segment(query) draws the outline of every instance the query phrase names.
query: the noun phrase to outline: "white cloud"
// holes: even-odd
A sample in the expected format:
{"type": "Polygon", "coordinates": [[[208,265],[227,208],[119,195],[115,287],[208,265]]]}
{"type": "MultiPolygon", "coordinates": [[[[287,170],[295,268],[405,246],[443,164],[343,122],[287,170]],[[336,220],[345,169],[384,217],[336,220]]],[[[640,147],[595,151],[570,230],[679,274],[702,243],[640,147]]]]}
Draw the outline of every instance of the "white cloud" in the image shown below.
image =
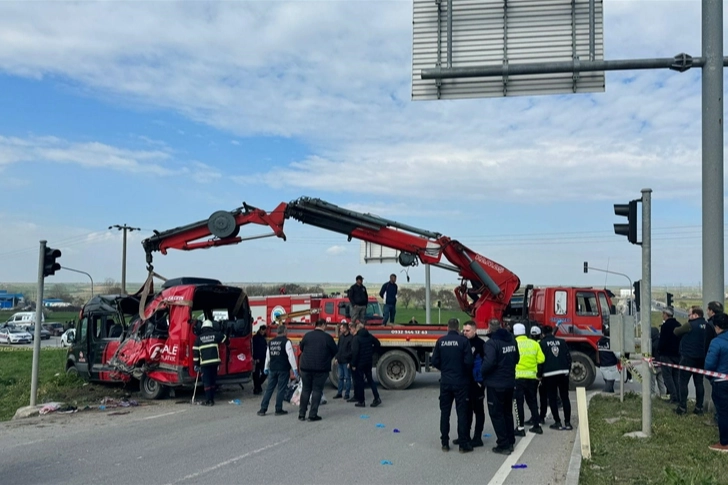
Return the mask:
{"type": "Polygon", "coordinates": [[[103,168],[132,173],[143,173],[155,175],[169,175],[175,172],[161,164],[170,159],[170,154],[165,151],[155,150],[128,150],[97,142],[86,142],[74,143],[54,137],[41,137],[33,136],[25,138],[9,137],[0,136],[0,166],[18,163],[41,162],[47,162],[78,165],[89,168],[103,168]]]}
{"type": "Polygon", "coordinates": [[[233,145],[238,146],[240,145],[240,142],[236,140],[232,140],[229,142],[233,145]]]}
{"type": "Polygon", "coordinates": [[[339,245],[335,245],[326,249],[326,254],[333,255],[333,256],[340,255],[346,252],[346,247],[344,246],[339,245]]]}

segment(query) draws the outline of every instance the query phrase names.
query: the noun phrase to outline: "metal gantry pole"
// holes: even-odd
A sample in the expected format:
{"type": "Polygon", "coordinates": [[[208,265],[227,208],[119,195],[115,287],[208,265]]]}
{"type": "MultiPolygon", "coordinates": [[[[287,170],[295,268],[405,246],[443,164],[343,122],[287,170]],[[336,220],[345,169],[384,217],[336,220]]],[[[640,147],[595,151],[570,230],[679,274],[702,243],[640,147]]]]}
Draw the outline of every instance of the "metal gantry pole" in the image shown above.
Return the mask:
{"type": "Polygon", "coordinates": [[[723,89],[723,0],[702,0],[702,55],[705,60],[702,70],[702,263],[703,285],[703,309],[711,301],[724,301],[725,286],[724,279],[724,176],[723,89]]]}
{"type": "MultiPolygon", "coordinates": [[[[702,0],[702,56],[705,60],[702,70],[702,240],[703,310],[712,301],[724,302],[725,289],[724,274],[724,178],[723,77],[723,2],[719,0],[702,0]]],[[[712,385],[709,381],[705,387],[705,399],[708,411],[712,412],[712,385]]],[[[697,402],[696,406],[704,404],[697,402]]]]}
{"type": "Polygon", "coordinates": [[[427,324],[431,324],[431,291],[430,268],[430,264],[425,264],[425,297],[426,317],[425,319],[427,324]]]}
{"type": "Polygon", "coordinates": [[[38,382],[39,374],[39,362],[41,342],[41,325],[43,320],[42,316],[44,287],[44,269],[46,245],[47,240],[40,240],[40,247],[38,273],[36,311],[34,327],[33,355],[32,360],[32,369],[30,399],[30,406],[35,406],[37,399],[38,382]]]}
{"type": "MultiPolygon", "coordinates": [[[[641,292],[642,306],[640,314],[641,326],[641,353],[644,358],[652,355],[651,342],[651,195],[652,189],[647,188],[642,190],[642,271],[641,292]]],[[[642,431],[646,437],[651,436],[652,413],[651,404],[651,373],[649,363],[643,359],[641,368],[642,372],[642,431]]]]}

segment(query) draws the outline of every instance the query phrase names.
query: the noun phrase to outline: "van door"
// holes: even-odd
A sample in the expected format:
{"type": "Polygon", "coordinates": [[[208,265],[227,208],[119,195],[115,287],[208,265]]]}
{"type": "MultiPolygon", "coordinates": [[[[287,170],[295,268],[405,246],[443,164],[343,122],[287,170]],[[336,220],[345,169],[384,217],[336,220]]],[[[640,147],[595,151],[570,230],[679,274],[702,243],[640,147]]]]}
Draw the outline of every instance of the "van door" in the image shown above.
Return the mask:
{"type": "Polygon", "coordinates": [[[75,366],[80,376],[85,379],[89,379],[90,377],[89,371],[88,332],[88,324],[89,320],[88,316],[84,316],[79,322],[76,329],[75,336],[70,352],[75,357],[75,366]]]}
{"type": "Polygon", "coordinates": [[[117,313],[101,312],[96,313],[92,313],[89,318],[89,361],[91,364],[89,371],[91,379],[105,381],[113,380],[110,375],[110,371],[113,370],[109,365],[109,361],[118,347],[123,335],[123,326],[120,317],[117,313]]]}

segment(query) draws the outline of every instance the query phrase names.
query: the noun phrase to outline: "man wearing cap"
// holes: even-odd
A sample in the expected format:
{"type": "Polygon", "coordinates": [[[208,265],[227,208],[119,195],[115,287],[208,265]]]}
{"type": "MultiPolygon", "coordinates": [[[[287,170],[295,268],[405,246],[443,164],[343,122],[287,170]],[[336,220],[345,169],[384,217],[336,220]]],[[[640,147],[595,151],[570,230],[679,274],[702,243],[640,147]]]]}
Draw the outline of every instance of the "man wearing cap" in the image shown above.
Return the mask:
{"type": "Polygon", "coordinates": [[[253,392],[255,396],[262,393],[262,385],[265,381],[267,377],[264,371],[268,346],[265,335],[266,329],[266,325],[261,325],[255,334],[252,339],[254,366],[253,376],[254,388],[253,392]]]}
{"type": "Polygon", "coordinates": [[[538,365],[544,363],[545,357],[539,344],[526,336],[526,329],[524,324],[518,323],[513,326],[513,330],[516,340],[520,357],[516,369],[516,383],[514,395],[516,401],[517,415],[517,428],[514,435],[525,436],[524,419],[524,398],[530,410],[532,426],[528,431],[539,434],[543,433],[540,423],[537,402],[537,392],[538,382],[537,377],[538,365]]]}
{"type": "MultiPolygon", "coordinates": [[[[674,318],[674,311],[672,307],[667,307],[662,311],[663,322],[660,329],[659,346],[659,361],[661,362],[678,365],[680,360],[679,346],[680,342],[680,338],[674,334],[674,330],[680,327],[680,323],[674,318]]],[[[662,374],[666,389],[669,396],[670,404],[679,404],[679,369],[672,367],[662,366],[662,374]]]]}
{"type": "Polygon", "coordinates": [[[226,336],[219,331],[214,329],[212,321],[208,319],[203,322],[201,331],[195,341],[193,348],[193,355],[194,369],[196,373],[202,372],[202,376],[203,384],[206,400],[202,405],[209,406],[214,406],[214,402],[217,372],[218,366],[221,362],[218,345],[226,341],[226,336]]]}
{"type": "Polygon", "coordinates": [[[350,321],[354,322],[358,320],[363,323],[366,323],[366,310],[368,302],[368,295],[366,287],[363,284],[363,278],[361,275],[357,275],[355,284],[351,286],[347,292],[350,304],[350,321]]]}
{"type": "MultiPolygon", "coordinates": [[[[543,365],[539,365],[537,373],[538,385],[538,399],[537,399],[539,410],[539,418],[541,423],[545,423],[545,419],[548,411],[548,398],[547,389],[542,377],[543,377],[543,365]]],[[[537,324],[533,324],[529,330],[530,338],[536,342],[540,342],[542,336],[542,332],[540,328],[537,324]]],[[[533,419],[530,419],[523,424],[529,425],[533,425],[533,419]]]]}

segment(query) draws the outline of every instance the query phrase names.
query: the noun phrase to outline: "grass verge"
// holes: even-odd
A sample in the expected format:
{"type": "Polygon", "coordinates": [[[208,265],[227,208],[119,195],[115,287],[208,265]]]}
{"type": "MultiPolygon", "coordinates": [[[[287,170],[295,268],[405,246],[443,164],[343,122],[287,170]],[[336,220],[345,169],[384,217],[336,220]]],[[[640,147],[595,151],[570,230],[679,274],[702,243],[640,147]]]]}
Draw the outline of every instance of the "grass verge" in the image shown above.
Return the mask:
{"type": "Polygon", "coordinates": [[[658,399],[653,400],[653,419],[652,436],[646,439],[624,438],[625,433],[641,430],[641,396],[634,393],[625,394],[624,403],[620,403],[617,397],[596,395],[589,404],[589,420],[592,450],[592,460],[583,460],[580,477],[580,485],[645,484],[688,485],[715,485],[728,483],[728,461],[723,454],[709,450],[708,446],[718,441],[718,429],[712,422],[712,415],[697,416],[690,414],[682,417],[674,414],[672,406],[658,399]]]}
{"type": "MultiPolygon", "coordinates": [[[[56,401],[68,403],[80,408],[88,404],[97,403],[105,396],[117,397],[126,391],[119,387],[89,384],[77,377],[65,375],[66,349],[43,348],[40,354],[37,404],[56,401]]],[[[11,419],[18,408],[29,405],[30,397],[33,353],[31,349],[0,347],[0,422],[11,419]]]]}

